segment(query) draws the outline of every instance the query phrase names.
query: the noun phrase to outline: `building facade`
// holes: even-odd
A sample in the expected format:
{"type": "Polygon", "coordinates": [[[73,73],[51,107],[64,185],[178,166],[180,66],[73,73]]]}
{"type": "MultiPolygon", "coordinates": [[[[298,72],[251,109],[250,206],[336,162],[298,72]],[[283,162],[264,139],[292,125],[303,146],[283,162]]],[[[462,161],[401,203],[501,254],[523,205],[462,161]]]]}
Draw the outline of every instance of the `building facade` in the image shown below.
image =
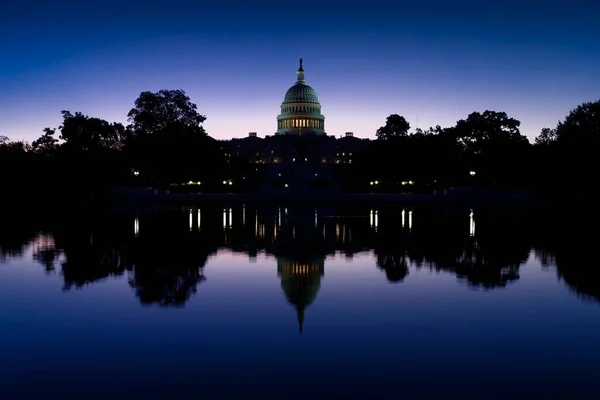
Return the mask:
{"type": "Polygon", "coordinates": [[[308,186],[331,181],[331,167],[335,164],[351,164],[354,155],[367,149],[371,140],[355,138],[351,131],[338,139],[326,133],[324,116],[315,90],[306,83],[301,58],[295,84],[288,89],[280,106],[280,113],[277,117],[277,131],[272,135],[268,135],[263,138],[259,137],[256,132],[250,132],[246,138],[236,138],[221,142],[221,148],[227,158],[242,157],[252,164],[268,164],[268,177],[271,182],[279,182],[286,185],[299,187],[308,186]]]}

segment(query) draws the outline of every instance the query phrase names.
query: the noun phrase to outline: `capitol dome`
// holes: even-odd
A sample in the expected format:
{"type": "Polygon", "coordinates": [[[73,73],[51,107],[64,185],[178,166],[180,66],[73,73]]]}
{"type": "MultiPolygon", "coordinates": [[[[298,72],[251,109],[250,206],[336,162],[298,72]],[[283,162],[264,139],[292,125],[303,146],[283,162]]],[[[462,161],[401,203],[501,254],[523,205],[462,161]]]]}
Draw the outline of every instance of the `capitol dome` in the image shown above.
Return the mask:
{"type": "Polygon", "coordinates": [[[313,88],[306,84],[302,81],[299,81],[286,92],[284,100],[282,104],[293,103],[308,103],[319,104],[318,99],[316,93],[313,88]]]}
{"type": "Polygon", "coordinates": [[[300,59],[300,66],[297,72],[297,81],[286,93],[283,101],[281,105],[281,113],[277,116],[278,128],[276,134],[298,134],[296,135],[311,134],[324,135],[324,117],[321,113],[321,107],[314,89],[305,83],[302,59],[300,59]]]}

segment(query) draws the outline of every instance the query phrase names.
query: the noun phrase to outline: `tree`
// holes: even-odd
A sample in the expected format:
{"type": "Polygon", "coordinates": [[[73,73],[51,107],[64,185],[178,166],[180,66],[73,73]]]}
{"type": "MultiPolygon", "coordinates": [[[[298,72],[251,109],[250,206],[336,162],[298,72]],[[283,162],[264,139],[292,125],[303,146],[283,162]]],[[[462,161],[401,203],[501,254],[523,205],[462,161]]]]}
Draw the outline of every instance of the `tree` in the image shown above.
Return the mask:
{"type": "Polygon", "coordinates": [[[558,123],[556,130],[556,136],[558,141],[566,145],[586,146],[591,145],[597,146],[600,142],[600,99],[599,101],[583,103],[569,113],[565,120],[558,123]]]}
{"type": "Polygon", "coordinates": [[[547,146],[551,144],[556,142],[557,137],[557,133],[556,129],[544,128],[543,128],[539,136],[535,138],[535,144],[541,146],[547,146]]]}
{"type": "Polygon", "coordinates": [[[34,152],[38,154],[45,155],[50,155],[55,153],[58,147],[58,140],[54,136],[56,130],[46,127],[42,136],[36,140],[32,142],[32,147],[34,152]]]}
{"type": "Polygon", "coordinates": [[[529,140],[519,131],[520,121],[510,117],[504,112],[498,112],[486,110],[482,113],[474,112],[469,115],[466,120],[459,120],[455,127],[445,130],[444,134],[449,136],[458,143],[460,147],[463,171],[462,175],[468,180],[463,183],[480,184],[486,184],[514,187],[524,185],[528,180],[529,162],[528,153],[530,149],[529,140]],[[476,172],[476,176],[472,177],[467,176],[469,170],[476,172]]]}
{"type": "Polygon", "coordinates": [[[386,120],[386,124],[378,129],[376,133],[377,138],[381,140],[386,140],[391,138],[407,136],[408,132],[410,129],[410,125],[403,116],[397,114],[393,114],[388,116],[386,120]]]}
{"type": "Polygon", "coordinates": [[[106,149],[118,150],[122,147],[126,138],[126,129],[121,123],[110,123],[104,120],[84,115],[80,112],[73,114],[69,111],[63,110],[61,112],[63,116],[63,124],[59,128],[61,131],[60,139],[64,140],[66,148],[75,151],[86,151],[106,149]]]}
{"type": "Polygon", "coordinates": [[[127,116],[132,128],[136,135],[154,135],[163,133],[171,127],[176,126],[197,130],[198,133],[205,133],[201,125],[206,120],[205,116],[198,113],[196,104],[192,103],[189,97],[186,95],[184,90],[161,90],[155,93],[147,91],[142,92],[135,102],[135,107],[130,110],[127,116]]]}
{"type": "Polygon", "coordinates": [[[597,191],[593,183],[597,180],[596,173],[598,168],[597,155],[600,150],[600,101],[584,103],[571,111],[564,120],[558,123],[555,132],[555,146],[545,153],[542,162],[546,167],[552,167],[552,172],[548,173],[553,177],[554,187],[559,186],[562,192],[571,194],[577,194],[597,196],[597,191]]]}
{"type": "Polygon", "coordinates": [[[506,144],[519,144],[528,143],[528,139],[519,132],[520,121],[510,117],[504,112],[498,112],[486,110],[482,113],[476,112],[470,113],[466,120],[459,120],[454,128],[452,128],[452,133],[465,152],[473,154],[479,154],[491,145],[506,144]]]}
{"type": "Polygon", "coordinates": [[[139,169],[142,180],[154,185],[159,186],[190,181],[222,180],[218,173],[223,173],[225,161],[216,141],[208,136],[201,124],[207,119],[198,112],[197,107],[182,90],[160,90],[158,93],[142,92],[135,102],[135,106],[128,114],[128,121],[132,124],[128,126],[131,136],[127,149],[132,161],[132,167],[139,169]]]}

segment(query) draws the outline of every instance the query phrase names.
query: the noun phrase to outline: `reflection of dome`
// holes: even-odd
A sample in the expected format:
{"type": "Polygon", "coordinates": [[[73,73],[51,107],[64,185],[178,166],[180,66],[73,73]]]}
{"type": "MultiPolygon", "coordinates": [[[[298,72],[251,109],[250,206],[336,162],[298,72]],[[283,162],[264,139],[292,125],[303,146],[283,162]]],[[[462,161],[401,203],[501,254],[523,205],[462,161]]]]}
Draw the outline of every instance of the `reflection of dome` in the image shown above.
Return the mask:
{"type": "Polygon", "coordinates": [[[302,65],[302,59],[300,59],[300,66],[297,73],[297,82],[286,92],[283,103],[281,105],[281,114],[277,117],[278,127],[276,134],[311,134],[324,135],[324,117],[321,113],[321,106],[318,100],[317,95],[313,88],[306,84],[304,78],[304,71],[302,65]]]}
{"type": "Polygon", "coordinates": [[[315,299],[320,288],[320,282],[321,278],[324,274],[324,260],[315,260],[307,262],[302,262],[287,260],[284,258],[278,258],[278,274],[281,279],[281,286],[289,302],[296,307],[300,333],[302,333],[302,328],[304,317],[304,311],[315,299]]]}

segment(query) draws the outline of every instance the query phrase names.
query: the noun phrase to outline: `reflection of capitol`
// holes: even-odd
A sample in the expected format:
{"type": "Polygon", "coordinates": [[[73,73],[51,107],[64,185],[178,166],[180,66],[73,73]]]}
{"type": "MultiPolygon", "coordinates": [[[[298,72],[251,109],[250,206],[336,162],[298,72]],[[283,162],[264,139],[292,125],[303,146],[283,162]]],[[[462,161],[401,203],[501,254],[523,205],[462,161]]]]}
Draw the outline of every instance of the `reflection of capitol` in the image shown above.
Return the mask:
{"type": "Polygon", "coordinates": [[[281,280],[281,286],[288,300],[296,309],[300,333],[302,333],[302,329],[304,318],[304,311],[315,299],[320,287],[321,278],[324,274],[324,259],[301,262],[297,260],[289,260],[280,256],[277,260],[277,273],[281,280]]]}
{"type": "MultiPolygon", "coordinates": [[[[71,220],[62,218],[44,224],[44,236],[36,235],[40,230],[35,221],[3,226],[10,235],[0,233],[0,258],[23,254],[24,243],[31,243],[34,259],[51,272],[58,268],[66,289],[85,286],[109,277],[125,276],[141,303],[163,306],[183,306],[201,285],[210,284],[210,274],[206,277],[204,270],[207,260],[221,249],[247,254],[252,262],[260,253],[273,256],[277,259],[277,272],[285,297],[295,307],[301,330],[306,309],[315,302],[324,275],[326,258],[339,255],[350,262],[357,253],[369,254],[372,265],[383,273],[388,282],[399,284],[421,269],[451,273],[462,283],[484,289],[503,287],[519,279],[519,268],[529,257],[533,237],[516,218],[494,217],[469,209],[455,212],[435,212],[412,207],[364,207],[356,205],[343,207],[273,206],[255,206],[247,204],[238,206],[220,205],[175,209],[148,213],[99,215],[90,219],[75,217],[71,220]]],[[[573,273],[573,268],[560,272],[570,284],[579,287],[595,285],[573,273]]],[[[560,253],[556,260],[564,260],[565,256],[560,253]]],[[[593,293],[593,288],[586,287],[585,292],[593,293]]]]}

